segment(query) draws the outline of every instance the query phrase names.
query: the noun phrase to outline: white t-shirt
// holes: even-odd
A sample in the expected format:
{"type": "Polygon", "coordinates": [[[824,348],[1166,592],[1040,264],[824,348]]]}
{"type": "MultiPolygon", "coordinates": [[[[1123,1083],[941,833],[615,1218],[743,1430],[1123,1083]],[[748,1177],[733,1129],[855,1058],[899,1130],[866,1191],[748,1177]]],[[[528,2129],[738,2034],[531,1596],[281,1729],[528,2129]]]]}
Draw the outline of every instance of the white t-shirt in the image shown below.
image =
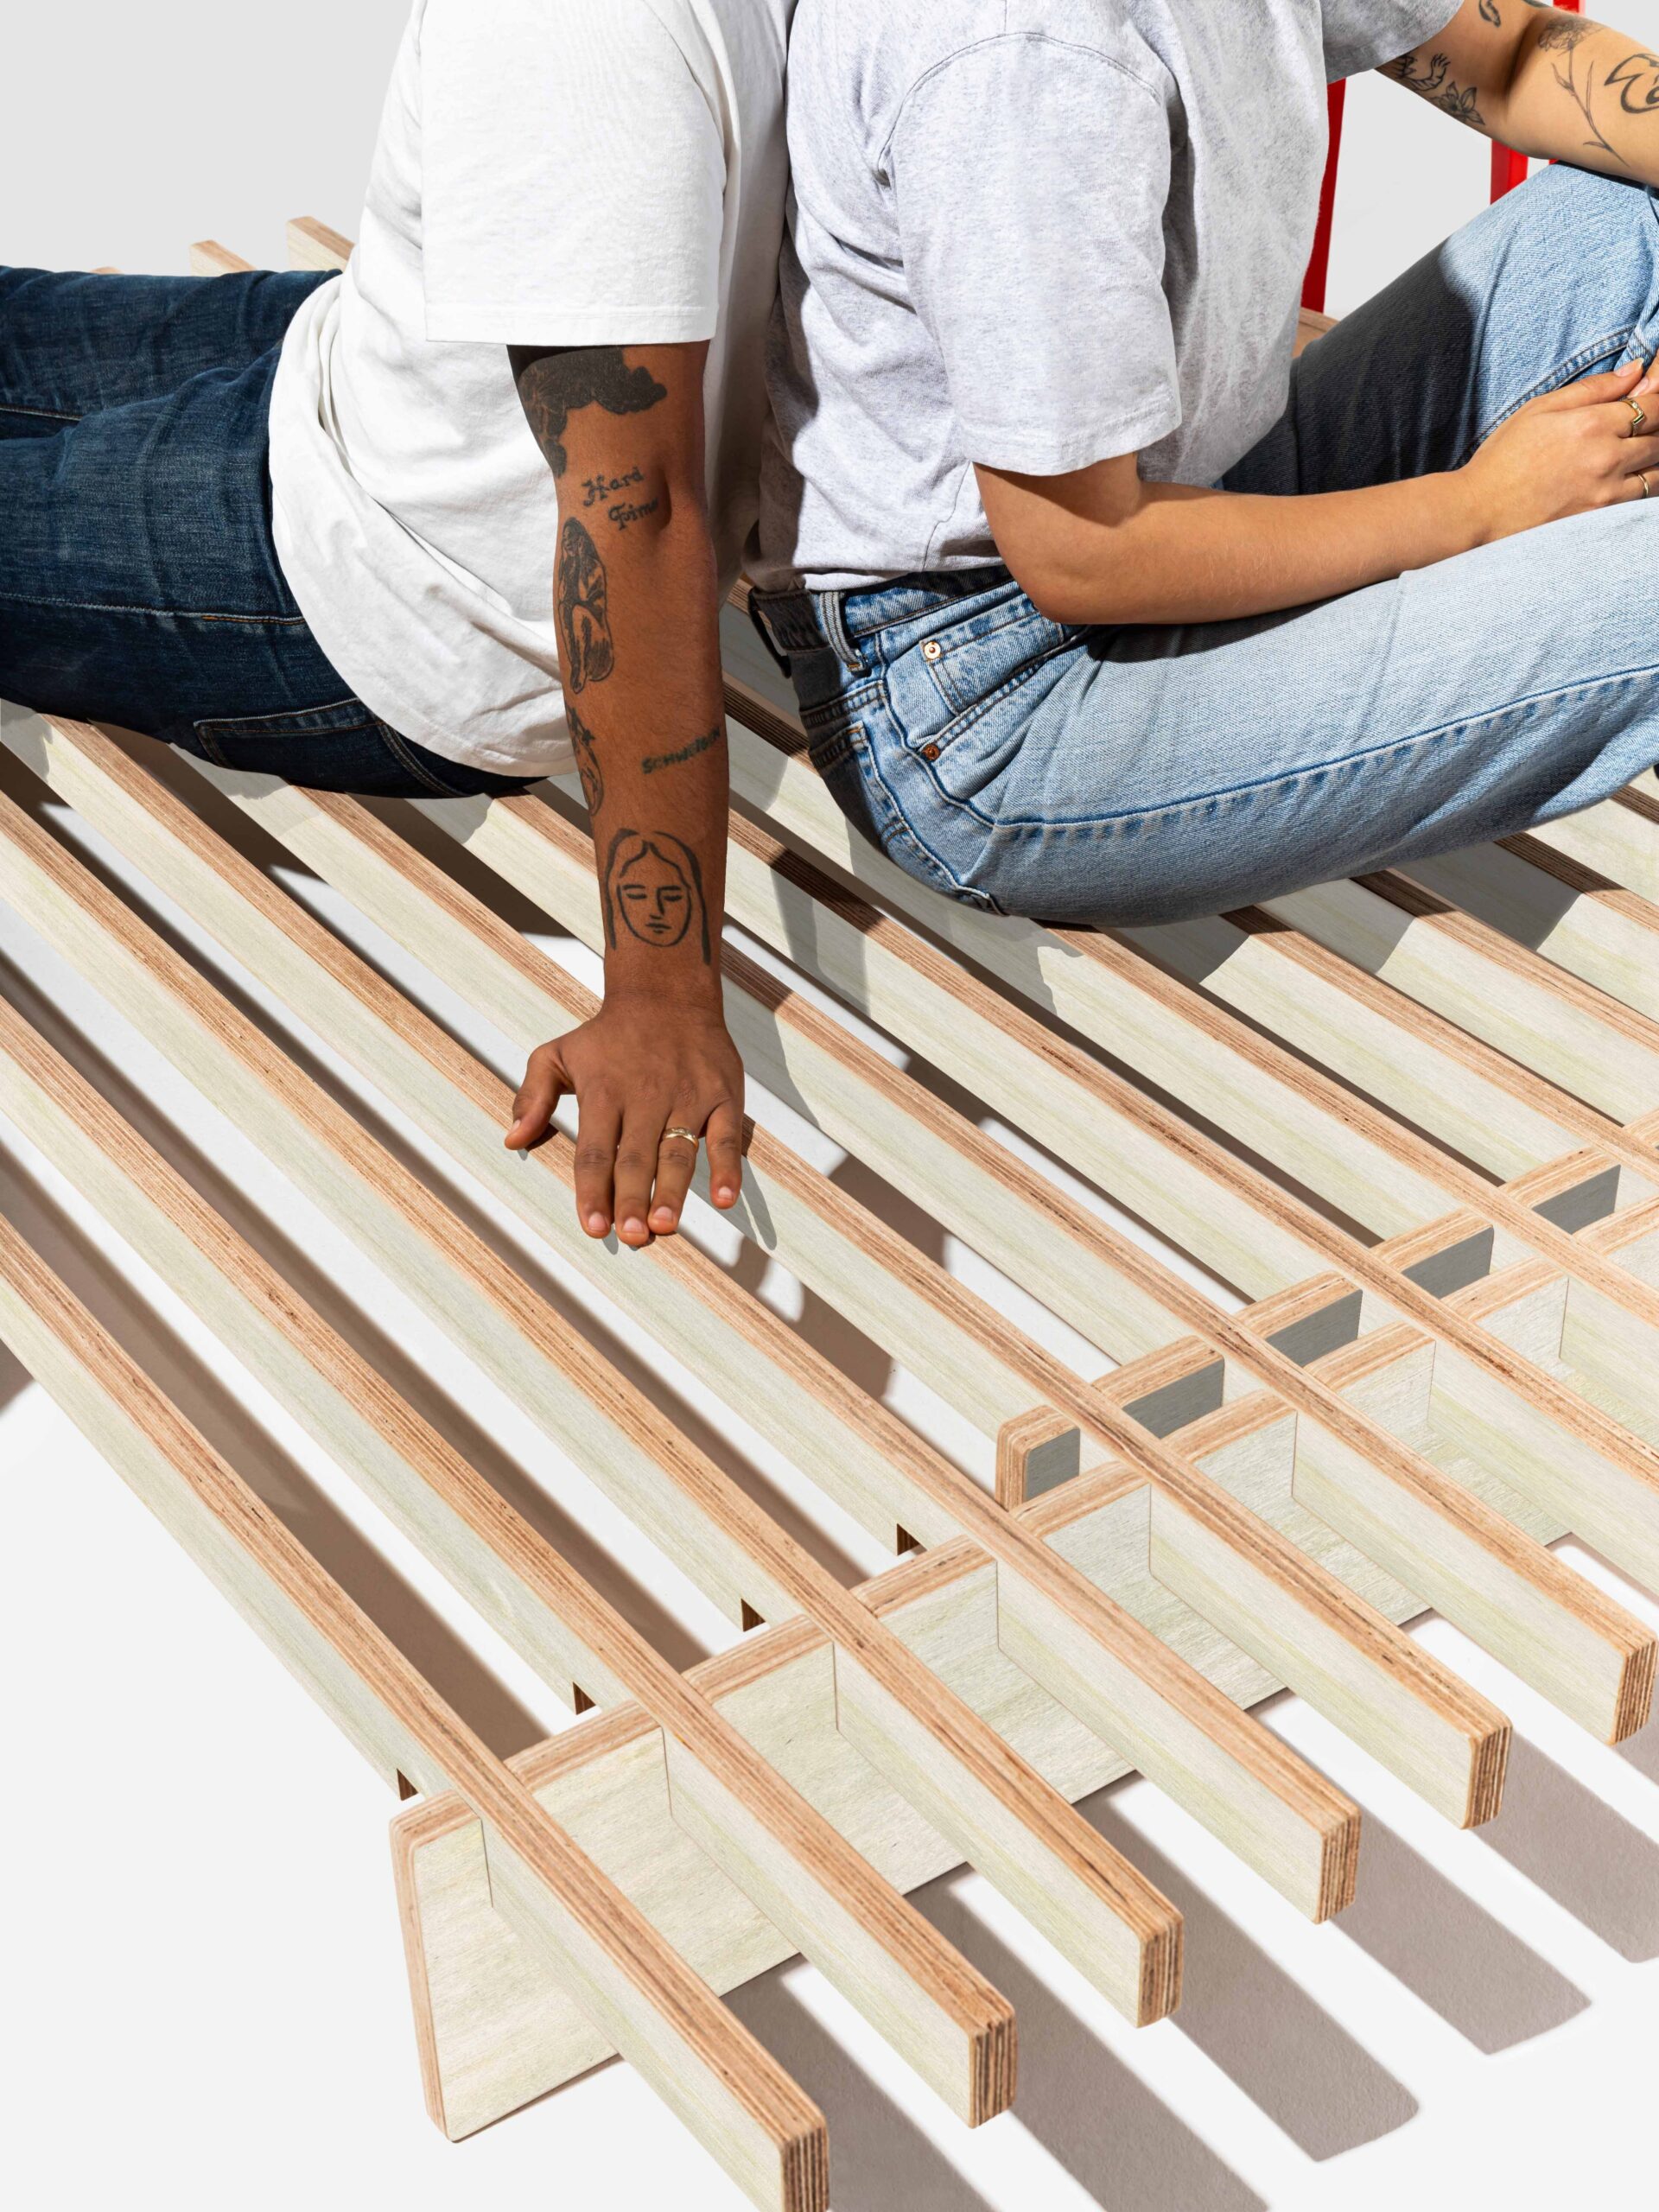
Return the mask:
{"type": "Polygon", "coordinates": [[[555,481],[516,397],[506,346],[711,342],[705,388],[709,512],[723,582],[736,575],[755,516],[766,327],[773,299],[787,172],[781,108],[789,0],[415,0],[383,115],[358,245],[347,271],[309,296],[288,331],[273,390],[270,436],[275,542],[284,575],[323,652],[375,714],[439,756],[511,775],[558,773],[572,763],[559,685],[550,593],[558,526],[555,481]]]}

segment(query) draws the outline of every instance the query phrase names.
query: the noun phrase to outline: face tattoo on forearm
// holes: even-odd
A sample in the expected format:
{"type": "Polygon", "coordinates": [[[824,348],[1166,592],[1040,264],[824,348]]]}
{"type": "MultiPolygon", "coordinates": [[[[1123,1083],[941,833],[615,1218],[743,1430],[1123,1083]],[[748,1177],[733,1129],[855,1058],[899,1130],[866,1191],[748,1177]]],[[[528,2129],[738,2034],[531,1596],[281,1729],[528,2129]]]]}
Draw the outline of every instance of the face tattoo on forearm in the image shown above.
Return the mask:
{"type": "Polygon", "coordinates": [[[671,949],[690,938],[699,947],[703,965],[711,964],[711,947],[700,866],[696,853],[681,840],[666,833],[625,828],[614,834],[607,857],[602,884],[607,943],[614,950],[622,933],[656,949],[671,949]]]}

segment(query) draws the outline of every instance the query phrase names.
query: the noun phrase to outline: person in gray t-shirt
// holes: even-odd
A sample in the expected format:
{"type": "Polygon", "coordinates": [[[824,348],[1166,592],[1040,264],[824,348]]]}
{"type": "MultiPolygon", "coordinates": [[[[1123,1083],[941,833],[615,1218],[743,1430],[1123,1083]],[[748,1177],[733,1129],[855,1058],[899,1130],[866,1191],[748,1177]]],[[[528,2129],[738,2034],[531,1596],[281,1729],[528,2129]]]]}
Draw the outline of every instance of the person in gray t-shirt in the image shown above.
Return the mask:
{"type": "Polygon", "coordinates": [[[912,874],[981,905],[1098,923],[1186,916],[1510,830],[1592,802],[1654,759],[1653,688],[1522,713],[1522,703],[1630,668],[1630,609],[1651,603],[1646,491],[1659,403],[1645,376],[1659,330],[1652,184],[1659,183],[1659,66],[1629,38],[1527,0],[799,0],[790,55],[789,133],[795,193],[772,339],[756,613],[794,673],[820,767],[853,820],[912,874]],[[1373,67],[1476,130],[1581,169],[1547,172],[1488,212],[1292,365],[1326,142],[1326,80],[1373,67]]]}

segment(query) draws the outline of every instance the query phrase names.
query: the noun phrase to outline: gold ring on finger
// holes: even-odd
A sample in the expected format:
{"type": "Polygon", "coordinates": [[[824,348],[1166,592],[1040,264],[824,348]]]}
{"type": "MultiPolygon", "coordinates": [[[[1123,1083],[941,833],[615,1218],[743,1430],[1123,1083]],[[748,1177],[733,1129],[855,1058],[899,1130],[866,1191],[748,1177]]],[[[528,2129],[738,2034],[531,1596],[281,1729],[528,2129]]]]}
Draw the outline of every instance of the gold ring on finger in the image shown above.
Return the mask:
{"type": "Polygon", "coordinates": [[[695,1148],[700,1146],[701,1139],[697,1133],[684,1126],[673,1126],[664,1129],[660,1141],[665,1143],[671,1137],[688,1141],[695,1148]]]}
{"type": "Polygon", "coordinates": [[[1646,472],[1639,471],[1636,473],[1642,487],[1642,496],[1644,499],[1651,495],[1651,486],[1646,472]]]}
{"type": "Polygon", "coordinates": [[[1631,410],[1632,418],[1630,429],[1627,435],[1632,438],[1645,427],[1647,421],[1646,411],[1634,397],[1627,397],[1624,403],[1631,410]]]}

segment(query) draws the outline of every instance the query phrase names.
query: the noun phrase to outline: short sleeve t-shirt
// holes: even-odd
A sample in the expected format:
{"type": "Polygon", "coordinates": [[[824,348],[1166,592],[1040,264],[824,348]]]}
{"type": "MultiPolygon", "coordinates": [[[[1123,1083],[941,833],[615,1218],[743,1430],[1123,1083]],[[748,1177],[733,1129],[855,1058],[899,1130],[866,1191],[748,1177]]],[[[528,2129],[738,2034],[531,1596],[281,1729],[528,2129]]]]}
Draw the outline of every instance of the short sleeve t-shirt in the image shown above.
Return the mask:
{"type": "Polygon", "coordinates": [[[790,0],[414,0],[385,107],[358,243],[346,274],[309,296],[287,334],[271,398],[270,451],[275,544],[286,580],[325,653],[373,712],[440,756],[514,776],[558,772],[570,765],[550,605],[557,523],[556,482],[520,409],[506,346],[711,341],[705,386],[708,488],[718,563],[727,582],[736,575],[756,513],[766,327],[773,301],[787,178],[781,105],[790,0]]]}
{"type": "Polygon", "coordinates": [[[1285,405],[1302,275],[1312,244],[1327,141],[1325,82],[1407,52],[1451,20],[1451,0],[799,0],[790,54],[788,134],[794,185],[767,370],[773,418],[763,465],[760,582],[840,588],[997,560],[972,464],[1049,476],[1135,451],[1146,479],[1211,484],[1273,425],[1285,405]]]}

